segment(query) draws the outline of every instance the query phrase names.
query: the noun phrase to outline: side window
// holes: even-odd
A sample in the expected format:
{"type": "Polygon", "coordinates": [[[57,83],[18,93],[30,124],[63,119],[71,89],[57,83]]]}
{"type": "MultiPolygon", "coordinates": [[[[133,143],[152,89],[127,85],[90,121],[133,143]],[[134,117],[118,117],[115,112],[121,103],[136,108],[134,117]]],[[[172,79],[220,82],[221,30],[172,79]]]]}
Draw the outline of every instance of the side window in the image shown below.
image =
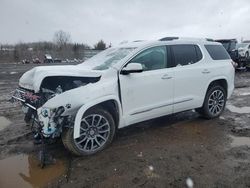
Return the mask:
{"type": "Polygon", "coordinates": [[[167,55],[166,48],[165,46],[162,46],[158,47],[154,47],[147,49],[139,54],[134,58],[129,62],[137,63],[140,63],[145,71],[161,69],[166,68],[167,60],[167,55]]]}
{"type": "Polygon", "coordinates": [[[248,49],[250,49],[250,45],[249,44],[248,49]]]}
{"type": "Polygon", "coordinates": [[[205,47],[207,50],[209,54],[213,60],[222,60],[231,59],[231,58],[225,48],[221,45],[205,45],[205,47]]]}
{"type": "Polygon", "coordinates": [[[230,45],[230,49],[229,50],[231,51],[236,49],[236,42],[234,41],[232,41],[230,45]]]}
{"type": "Polygon", "coordinates": [[[197,45],[193,45],[185,44],[183,45],[172,45],[171,48],[173,53],[173,57],[176,66],[181,65],[188,65],[193,64],[197,62],[202,59],[202,54],[199,47],[197,45]]]}
{"type": "Polygon", "coordinates": [[[200,49],[196,44],[195,46],[197,57],[197,61],[196,59],[197,62],[201,60],[202,58],[202,53],[200,49]]]}

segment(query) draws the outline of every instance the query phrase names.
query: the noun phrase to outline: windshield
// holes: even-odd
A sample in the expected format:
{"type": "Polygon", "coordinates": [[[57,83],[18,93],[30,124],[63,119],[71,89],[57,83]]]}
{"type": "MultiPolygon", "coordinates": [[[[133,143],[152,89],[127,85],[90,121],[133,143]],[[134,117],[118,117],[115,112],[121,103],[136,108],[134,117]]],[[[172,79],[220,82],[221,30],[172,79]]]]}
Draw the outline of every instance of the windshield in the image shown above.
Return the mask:
{"type": "Polygon", "coordinates": [[[94,70],[104,70],[109,68],[124,58],[131,52],[136,48],[110,48],[94,56],[81,64],[80,65],[88,66],[89,67],[94,70]]]}
{"type": "Polygon", "coordinates": [[[237,44],[237,48],[243,48],[247,46],[249,44],[243,43],[239,43],[241,44],[237,44]]]}

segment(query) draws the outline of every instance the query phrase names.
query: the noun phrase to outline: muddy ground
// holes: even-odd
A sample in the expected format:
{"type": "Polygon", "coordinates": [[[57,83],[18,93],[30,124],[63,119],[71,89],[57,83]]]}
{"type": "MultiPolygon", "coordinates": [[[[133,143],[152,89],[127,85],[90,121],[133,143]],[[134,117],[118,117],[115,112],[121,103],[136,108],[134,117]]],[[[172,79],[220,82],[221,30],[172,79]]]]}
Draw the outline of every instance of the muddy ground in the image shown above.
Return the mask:
{"type": "Polygon", "coordinates": [[[76,157],[69,154],[60,143],[49,146],[48,152],[53,156],[53,163],[43,169],[39,168],[38,154],[41,147],[33,145],[32,136],[29,129],[23,122],[23,114],[19,106],[15,106],[7,101],[9,94],[17,85],[18,78],[34,65],[1,64],[0,69],[0,187],[74,187],[186,187],[186,181],[189,177],[193,182],[195,187],[250,187],[250,72],[236,73],[235,90],[223,114],[220,118],[212,120],[203,120],[199,115],[192,111],[185,112],[141,123],[119,130],[111,146],[102,152],[90,157],[76,157]]]}

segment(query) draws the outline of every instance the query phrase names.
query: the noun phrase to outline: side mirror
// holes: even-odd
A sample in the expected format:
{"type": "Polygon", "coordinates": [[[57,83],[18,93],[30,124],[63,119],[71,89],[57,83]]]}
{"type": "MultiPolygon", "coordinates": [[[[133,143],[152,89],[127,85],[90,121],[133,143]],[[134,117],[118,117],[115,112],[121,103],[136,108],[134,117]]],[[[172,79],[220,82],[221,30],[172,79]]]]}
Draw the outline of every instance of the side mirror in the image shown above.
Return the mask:
{"type": "Polygon", "coordinates": [[[130,74],[131,73],[139,73],[143,71],[143,68],[141,64],[139,63],[129,63],[128,65],[121,70],[121,74],[126,75],[130,74]]]}

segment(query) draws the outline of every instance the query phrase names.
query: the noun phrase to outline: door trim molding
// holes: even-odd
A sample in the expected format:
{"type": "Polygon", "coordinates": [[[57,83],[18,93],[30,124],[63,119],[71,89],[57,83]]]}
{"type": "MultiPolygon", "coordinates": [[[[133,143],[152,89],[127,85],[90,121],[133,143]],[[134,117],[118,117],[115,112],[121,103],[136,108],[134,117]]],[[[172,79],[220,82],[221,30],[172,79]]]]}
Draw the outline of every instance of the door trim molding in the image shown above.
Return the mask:
{"type": "Polygon", "coordinates": [[[135,112],[129,115],[131,115],[131,116],[143,113],[154,110],[160,108],[161,108],[172,105],[181,103],[186,102],[193,100],[193,98],[188,98],[190,99],[187,99],[171,103],[163,105],[161,105],[154,107],[139,111],[135,112]]]}

